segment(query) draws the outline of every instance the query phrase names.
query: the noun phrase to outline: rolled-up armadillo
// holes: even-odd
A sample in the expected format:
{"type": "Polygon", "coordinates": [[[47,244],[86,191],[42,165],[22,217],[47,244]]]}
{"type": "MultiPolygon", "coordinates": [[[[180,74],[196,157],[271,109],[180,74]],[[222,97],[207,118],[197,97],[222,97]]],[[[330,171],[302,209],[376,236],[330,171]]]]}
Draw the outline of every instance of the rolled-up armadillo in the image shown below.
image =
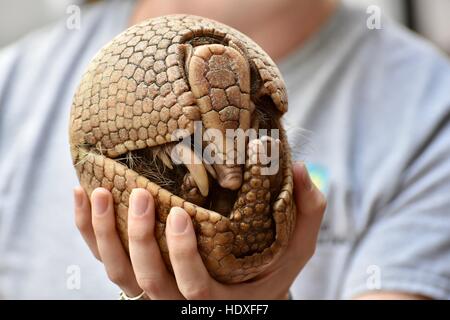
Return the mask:
{"type": "Polygon", "coordinates": [[[284,82],[276,65],[260,47],[245,35],[223,24],[204,18],[186,15],[171,15],[148,20],[127,29],[99,51],[88,67],[74,96],[70,120],[70,144],[73,161],[82,187],[90,194],[96,187],[103,187],[111,191],[115,203],[116,226],[125,247],[128,251],[127,218],[130,194],[133,188],[146,188],[156,201],[156,224],[155,235],[167,267],[171,268],[165,236],[165,222],[171,207],[177,206],[185,209],[191,217],[196,231],[199,252],[210,274],[223,283],[234,283],[248,280],[263,272],[285,248],[291,236],[295,222],[295,206],[293,200],[293,183],[290,151],[280,119],[287,108],[287,96],[284,82]],[[253,136],[249,134],[241,141],[228,133],[257,132],[253,136]],[[194,143],[196,134],[200,135],[200,143],[194,143]],[[205,150],[213,151],[205,158],[205,150]],[[276,171],[267,170],[276,164],[276,171]]]}

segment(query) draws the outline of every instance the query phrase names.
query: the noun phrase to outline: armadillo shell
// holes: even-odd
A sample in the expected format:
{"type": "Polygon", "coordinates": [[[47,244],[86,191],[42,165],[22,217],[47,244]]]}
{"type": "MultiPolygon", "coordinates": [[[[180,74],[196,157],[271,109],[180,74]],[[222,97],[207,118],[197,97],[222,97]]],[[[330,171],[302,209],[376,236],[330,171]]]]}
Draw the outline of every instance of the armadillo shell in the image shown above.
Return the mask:
{"type": "MultiPolygon", "coordinates": [[[[72,159],[82,187],[90,195],[95,188],[102,187],[111,191],[114,200],[117,229],[124,246],[128,251],[127,218],[130,192],[135,188],[144,188],[152,194],[156,203],[156,220],[155,235],[167,267],[171,269],[165,234],[165,225],[170,209],[175,206],[184,208],[191,217],[195,227],[199,252],[210,274],[223,283],[234,283],[248,280],[262,272],[277,258],[286,246],[292,234],[295,221],[295,207],[292,200],[293,182],[290,150],[280,120],[281,115],[287,110],[287,96],[283,80],[276,65],[264,51],[250,39],[236,30],[214,21],[194,16],[174,15],[147,20],[124,31],[99,51],[88,67],[75,94],[71,111],[69,135],[72,159]],[[255,117],[260,117],[260,128],[279,129],[280,148],[279,167],[276,179],[261,175],[260,166],[247,163],[243,166],[242,184],[234,196],[234,204],[230,213],[214,212],[212,203],[202,206],[185,199],[156,179],[133,167],[129,161],[123,160],[129,155],[170,144],[177,129],[184,129],[185,135],[194,134],[194,121],[206,121],[205,108],[221,120],[236,111],[240,115],[227,125],[247,128],[255,117]],[[186,62],[187,47],[196,54],[201,46],[208,46],[218,62],[224,52],[229,52],[229,57],[236,52],[241,57],[242,76],[232,85],[224,84],[224,66],[218,65],[219,80],[215,81],[213,76],[203,74],[213,88],[206,96],[201,96],[202,87],[195,84],[186,62]],[[222,100],[235,100],[234,87],[238,87],[238,101],[227,109],[219,106],[222,100]],[[249,102],[257,109],[252,110],[249,102]]],[[[208,201],[215,201],[223,190],[211,187],[208,201]]]]}

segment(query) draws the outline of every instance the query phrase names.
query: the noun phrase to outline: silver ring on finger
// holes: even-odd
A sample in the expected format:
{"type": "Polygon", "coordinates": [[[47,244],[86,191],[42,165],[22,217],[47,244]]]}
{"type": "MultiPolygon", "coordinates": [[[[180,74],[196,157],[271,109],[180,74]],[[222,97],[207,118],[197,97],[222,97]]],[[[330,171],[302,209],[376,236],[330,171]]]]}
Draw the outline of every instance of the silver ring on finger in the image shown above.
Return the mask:
{"type": "Polygon", "coordinates": [[[121,291],[119,295],[119,300],[144,300],[145,298],[145,291],[144,291],[140,294],[138,296],[132,297],[127,296],[124,291],[121,291]]]}

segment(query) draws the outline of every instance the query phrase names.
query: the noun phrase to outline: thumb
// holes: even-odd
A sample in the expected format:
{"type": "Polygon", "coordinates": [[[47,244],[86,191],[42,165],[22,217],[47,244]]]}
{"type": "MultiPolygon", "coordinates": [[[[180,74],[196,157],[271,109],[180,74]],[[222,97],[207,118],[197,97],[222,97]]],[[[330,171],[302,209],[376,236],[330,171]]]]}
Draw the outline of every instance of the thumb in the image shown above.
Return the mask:
{"type": "Polygon", "coordinates": [[[292,254],[296,256],[301,263],[305,263],[313,254],[315,250],[318,235],[323,216],[326,208],[326,200],[324,196],[313,183],[305,166],[303,163],[296,163],[293,168],[294,174],[294,194],[297,210],[297,216],[295,229],[293,238],[287,250],[293,250],[292,254]]]}

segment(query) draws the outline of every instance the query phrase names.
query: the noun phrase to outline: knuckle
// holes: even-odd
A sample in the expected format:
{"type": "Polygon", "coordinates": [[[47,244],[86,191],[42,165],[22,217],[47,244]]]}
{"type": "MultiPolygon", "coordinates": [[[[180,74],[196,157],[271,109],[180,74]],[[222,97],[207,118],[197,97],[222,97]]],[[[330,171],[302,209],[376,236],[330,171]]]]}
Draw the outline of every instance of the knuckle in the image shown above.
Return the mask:
{"type": "Polygon", "coordinates": [[[321,192],[320,195],[318,197],[316,205],[316,210],[323,213],[326,210],[327,206],[327,201],[325,197],[321,192]]]}
{"type": "Polygon", "coordinates": [[[191,260],[198,255],[198,249],[195,247],[178,244],[176,242],[176,248],[168,248],[170,253],[170,249],[172,249],[173,254],[175,258],[176,259],[182,261],[189,261],[191,260]]]}
{"type": "Polygon", "coordinates": [[[99,262],[103,262],[100,256],[97,252],[92,252],[95,259],[99,261],[99,262]]]}
{"type": "Polygon", "coordinates": [[[154,236],[153,232],[151,228],[133,227],[129,226],[128,233],[129,240],[135,242],[148,242],[152,240],[153,240],[154,236]]]}
{"type": "Polygon", "coordinates": [[[102,220],[94,219],[92,221],[92,225],[94,232],[95,235],[97,239],[109,239],[117,235],[117,231],[114,218],[113,216],[111,219],[100,219],[102,220]]]}
{"type": "Polygon", "coordinates": [[[189,300],[202,300],[210,298],[211,294],[210,286],[206,284],[192,283],[194,284],[186,285],[180,290],[185,298],[189,300]]]}
{"type": "Polygon", "coordinates": [[[163,286],[160,280],[154,277],[150,277],[140,276],[141,277],[137,277],[137,282],[140,288],[151,295],[152,296],[156,296],[160,295],[163,290],[163,286]]]}
{"type": "Polygon", "coordinates": [[[309,245],[305,245],[297,254],[293,255],[294,259],[292,260],[291,260],[293,264],[301,268],[313,257],[315,253],[316,247],[315,243],[309,245]]]}
{"type": "Polygon", "coordinates": [[[115,269],[107,269],[107,275],[110,280],[114,283],[120,287],[121,286],[125,285],[127,281],[127,277],[125,273],[121,269],[117,268],[113,268],[115,269]]]}
{"type": "Polygon", "coordinates": [[[82,233],[84,233],[89,230],[90,226],[90,221],[91,220],[87,219],[80,214],[76,214],[75,217],[75,224],[78,230],[82,233]]]}
{"type": "Polygon", "coordinates": [[[101,226],[98,226],[94,225],[94,232],[97,239],[108,239],[114,236],[116,232],[115,228],[112,228],[106,225],[99,227],[101,226]]]}

